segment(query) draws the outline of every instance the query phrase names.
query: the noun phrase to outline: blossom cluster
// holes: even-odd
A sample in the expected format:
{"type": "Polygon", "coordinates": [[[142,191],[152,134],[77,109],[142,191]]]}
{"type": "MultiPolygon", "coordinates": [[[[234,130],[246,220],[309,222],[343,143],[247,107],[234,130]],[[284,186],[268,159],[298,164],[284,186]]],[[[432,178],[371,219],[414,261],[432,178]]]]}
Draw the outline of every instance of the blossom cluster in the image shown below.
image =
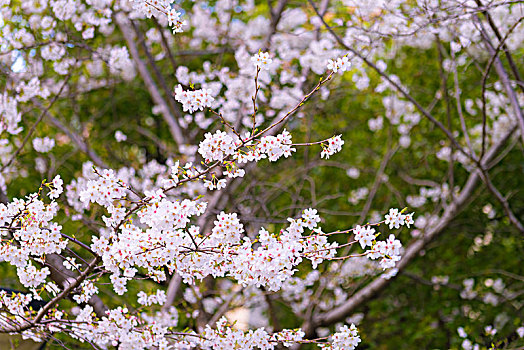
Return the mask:
{"type": "Polygon", "coordinates": [[[108,58],[108,64],[110,72],[114,75],[119,75],[125,80],[131,80],[134,76],[134,67],[129,55],[128,49],[125,47],[113,47],[107,52],[108,58]]]}
{"type": "Polygon", "coordinates": [[[332,155],[336,153],[341,151],[344,142],[341,137],[341,135],[336,135],[338,136],[334,136],[322,143],[322,147],[321,158],[325,158],[327,159],[332,155]]]}
{"type": "Polygon", "coordinates": [[[266,70],[268,70],[272,62],[272,60],[270,57],[268,52],[260,52],[256,54],[251,58],[252,63],[258,68],[266,70]]]}
{"type": "MultiPolygon", "coordinates": [[[[215,161],[222,162],[227,170],[223,173],[231,178],[239,177],[243,177],[245,173],[244,169],[240,168],[239,164],[261,160],[266,158],[270,161],[276,161],[283,156],[287,158],[293,154],[296,150],[293,146],[290,133],[284,129],[282,133],[275,136],[270,135],[261,137],[257,142],[250,141],[252,138],[248,132],[243,140],[236,135],[217,130],[214,134],[208,133],[204,135],[205,139],[199,143],[198,153],[203,157],[206,163],[210,163],[215,161]]],[[[204,180],[205,187],[211,190],[224,188],[226,184],[225,179],[219,179],[213,174],[211,178],[204,180]]]]}
{"type": "Polygon", "coordinates": [[[361,340],[358,334],[358,330],[354,324],[349,325],[351,326],[343,325],[339,330],[339,331],[332,335],[332,344],[330,349],[337,350],[354,350],[361,341],[361,340]]]}
{"type": "MultiPolygon", "coordinates": [[[[224,316],[219,319],[214,327],[207,325],[200,334],[193,331],[172,333],[170,329],[171,324],[163,324],[162,320],[155,317],[150,318],[148,323],[144,325],[144,320],[132,314],[128,308],[118,307],[109,311],[99,322],[94,323],[93,308],[87,304],[78,314],[75,319],[75,324],[72,328],[65,323],[50,322],[48,327],[58,330],[69,330],[74,337],[105,347],[113,345],[128,349],[143,349],[150,348],[167,349],[172,348],[172,344],[176,344],[177,348],[185,349],[198,348],[206,349],[273,350],[280,344],[288,348],[304,340],[305,333],[300,329],[284,329],[278,332],[270,333],[263,328],[245,331],[233,327],[224,316]]],[[[353,324],[349,327],[344,326],[327,342],[317,343],[323,349],[353,349],[361,341],[356,328],[353,324]]],[[[0,307],[5,299],[4,305],[8,306],[9,298],[4,298],[0,291],[0,307]]],[[[60,315],[56,312],[55,319],[60,320],[60,315]]],[[[166,316],[162,312],[159,316],[166,316]]]]}
{"type": "Polygon", "coordinates": [[[23,285],[28,288],[33,288],[43,284],[50,272],[49,268],[45,267],[38,271],[35,266],[30,263],[29,262],[26,266],[17,268],[17,274],[19,278],[20,282],[23,285]]]}
{"type": "Polygon", "coordinates": [[[386,269],[394,267],[396,262],[400,260],[401,256],[401,250],[402,246],[399,240],[397,240],[393,234],[391,234],[386,241],[380,241],[376,242],[370,250],[366,251],[367,255],[370,259],[381,259],[379,263],[382,268],[386,269]]]}
{"type": "Polygon", "coordinates": [[[234,154],[236,150],[238,144],[231,135],[228,134],[219,130],[217,130],[215,134],[207,133],[204,135],[205,139],[200,142],[198,151],[202,156],[206,162],[219,161],[223,161],[227,157],[234,154]]]}
{"type": "Polygon", "coordinates": [[[112,204],[115,199],[123,197],[125,192],[121,182],[119,183],[114,171],[109,169],[105,169],[101,171],[99,178],[88,182],[86,187],[80,194],[80,200],[85,203],[97,203],[103,206],[112,204]]]}
{"type": "Polygon", "coordinates": [[[158,304],[162,305],[165,303],[166,299],[166,295],[164,291],[162,290],[157,290],[155,294],[148,295],[148,294],[143,291],[140,291],[137,296],[138,296],[138,300],[137,300],[140,305],[149,306],[153,304],[158,304]]]}
{"type": "Polygon", "coordinates": [[[0,308],[4,308],[7,309],[9,313],[13,315],[24,316],[26,307],[28,306],[32,299],[31,294],[17,293],[9,293],[4,290],[0,290],[0,308]]]}
{"type": "Polygon", "coordinates": [[[174,0],[131,0],[133,3],[133,7],[139,12],[144,15],[148,18],[155,17],[160,17],[167,18],[169,24],[172,28],[173,33],[183,32],[183,26],[186,25],[186,21],[181,20],[181,13],[171,6],[173,6],[174,0]]]}
{"type": "Polygon", "coordinates": [[[41,258],[46,255],[60,252],[66,247],[67,243],[61,236],[61,226],[51,221],[58,212],[58,204],[53,201],[48,205],[39,199],[37,192],[29,195],[24,199],[16,199],[6,205],[1,202],[0,207],[0,226],[4,227],[0,231],[0,237],[11,235],[15,240],[0,244],[0,261],[5,261],[17,267],[19,276],[25,285],[34,287],[42,283],[49,271],[45,268],[38,272],[30,263],[30,257],[41,258]],[[31,279],[38,276],[35,280],[31,279]]]}
{"type": "Polygon", "coordinates": [[[186,21],[185,20],[181,20],[181,13],[176,10],[176,9],[173,8],[169,9],[169,10],[167,15],[169,24],[172,28],[173,33],[178,33],[183,32],[183,27],[186,23],[186,21]]]}
{"type": "Polygon", "coordinates": [[[272,350],[280,343],[286,347],[288,347],[302,340],[305,334],[300,330],[292,330],[286,329],[276,333],[270,334],[262,328],[245,332],[233,328],[227,324],[227,319],[223,317],[217,322],[215,330],[208,325],[202,334],[203,338],[199,342],[203,349],[236,349],[249,350],[253,349],[272,350]]]}
{"type": "Polygon", "coordinates": [[[363,226],[357,225],[354,229],[353,231],[355,240],[358,241],[362,248],[363,249],[367,246],[372,246],[375,239],[375,229],[374,229],[369,226],[363,226]]]}
{"type": "Polygon", "coordinates": [[[213,96],[211,94],[211,90],[207,89],[200,89],[192,91],[185,91],[179,83],[175,89],[175,99],[182,104],[183,110],[192,113],[198,110],[202,110],[207,107],[211,107],[214,100],[213,96]]]}
{"type": "Polygon", "coordinates": [[[390,209],[388,214],[385,215],[385,224],[389,225],[390,229],[394,228],[398,229],[401,225],[406,225],[409,229],[410,225],[414,224],[413,217],[413,213],[407,214],[402,214],[404,213],[398,211],[398,209],[390,209]]]}
{"type": "Polygon", "coordinates": [[[80,293],[77,294],[73,296],[73,300],[79,304],[86,303],[90,300],[92,296],[98,293],[98,289],[93,282],[89,280],[84,280],[80,286],[80,293]]]}
{"type": "Polygon", "coordinates": [[[347,56],[343,56],[342,58],[338,58],[334,60],[330,59],[331,60],[328,60],[327,68],[335,73],[339,72],[337,71],[343,72],[347,71],[351,66],[351,62],[350,64],[349,59],[347,56]]]}
{"type": "Polygon", "coordinates": [[[51,183],[47,184],[47,186],[50,190],[48,194],[48,197],[52,199],[57,199],[63,191],[63,181],[60,176],[61,175],[57,175],[53,179],[51,183]]]}
{"type": "Polygon", "coordinates": [[[177,266],[179,272],[186,280],[190,281],[196,278],[200,279],[210,274],[217,276],[229,275],[245,286],[251,285],[262,286],[272,291],[280,289],[282,283],[294,273],[294,267],[298,265],[304,257],[318,263],[335,255],[337,244],[328,242],[325,236],[317,239],[313,236],[305,237],[301,236],[305,229],[315,229],[320,219],[314,209],[307,209],[300,219],[289,219],[291,225],[286,229],[281,231],[279,235],[271,234],[263,228],[260,230],[256,242],[242,235],[243,226],[239,221],[236,214],[219,213],[211,234],[203,238],[198,237],[198,228],[192,228],[192,235],[203,252],[193,252],[182,257],[177,266]],[[228,254],[210,254],[213,252],[220,252],[228,254]],[[257,241],[259,247],[254,248],[257,241]]]}
{"type": "Polygon", "coordinates": [[[265,154],[268,158],[269,161],[274,161],[278,160],[282,156],[287,157],[291,156],[292,152],[296,152],[296,149],[292,147],[291,135],[286,129],[282,133],[276,136],[263,136],[257,146],[257,151],[261,154],[265,154]]]}
{"type": "MultiPolygon", "coordinates": [[[[42,87],[40,81],[37,77],[33,77],[29,82],[22,82],[17,86],[17,90],[18,94],[17,98],[19,102],[26,102],[35,97],[40,97],[44,99],[50,97],[50,92],[46,87],[42,87]]],[[[46,49],[52,47],[51,45],[46,47],[46,49]]],[[[45,50],[43,54],[45,57],[45,50]]],[[[53,46],[59,48],[59,46],[53,46]]]]}
{"type": "Polygon", "coordinates": [[[21,114],[18,110],[18,104],[16,99],[11,97],[5,91],[0,97],[0,134],[5,130],[10,134],[15,134],[19,133],[22,129],[17,125],[21,120],[21,114]]]}
{"type": "Polygon", "coordinates": [[[118,142],[122,142],[127,140],[127,135],[124,134],[121,130],[117,130],[114,135],[116,141],[118,142]]]}
{"type": "Polygon", "coordinates": [[[32,141],[33,146],[36,151],[42,153],[46,153],[50,151],[55,145],[55,140],[48,137],[43,137],[45,138],[34,138],[32,141]]]}
{"type": "Polygon", "coordinates": [[[214,175],[213,174],[211,180],[205,179],[204,181],[204,185],[208,190],[212,190],[216,189],[219,190],[226,187],[227,180],[225,179],[219,179],[214,175]]]}

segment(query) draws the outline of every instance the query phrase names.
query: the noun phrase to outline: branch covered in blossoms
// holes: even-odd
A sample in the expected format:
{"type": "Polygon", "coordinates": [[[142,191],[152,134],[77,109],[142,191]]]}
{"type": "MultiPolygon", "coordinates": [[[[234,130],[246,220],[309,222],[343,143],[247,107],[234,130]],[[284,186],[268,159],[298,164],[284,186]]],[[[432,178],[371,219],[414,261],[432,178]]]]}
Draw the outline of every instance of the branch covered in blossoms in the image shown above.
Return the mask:
{"type": "MultiPolygon", "coordinates": [[[[0,333],[16,333],[38,342],[51,341],[74,348],[79,342],[95,349],[270,349],[315,344],[322,349],[340,350],[357,348],[366,329],[352,313],[383,290],[399,272],[428,286],[428,282],[404,269],[476,198],[478,183],[484,183],[489,193],[477,197],[491,197],[502,209],[484,203],[480,206],[489,220],[466,255],[472,256],[491,243],[494,233],[507,229],[502,222],[524,233],[515,198],[496,177],[495,166],[506,157],[520,160],[513,150],[524,136],[524,84],[518,55],[524,36],[521,5],[510,1],[474,2],[360,1],[309,3],[310,9],[285,1],[263,3],[247,0],[218,0],[211,3],[167,0],[0,0],[0,255],[1,271],[23,291],[0,290],[0,333]],[[380,210],[405,204],[417,209],[417,219],[405,209],[380,210]],[[429,60],[411,77],[418,55],[429,60]],[[283,328],[291,322],[302,322],[302,328],[283,328]],[[408,244],[403,227],[413,229],[408,244]],[[438,77],[432,80],[427,72],[434,68],[438,77]]],[[[480,299],[472,279],[466,279],[460,298],[480,299]]],[[[510,300],[515,295],[485,295],[489,304],[510,300]]],[[[446,278],[435,277],[432,288],[451,285],[446,278]]],[[[476,311],[459,308],[473,320],[476,311]]],[[[463,349],[474,345],[467,338],[461,341],[463,349]]]]}

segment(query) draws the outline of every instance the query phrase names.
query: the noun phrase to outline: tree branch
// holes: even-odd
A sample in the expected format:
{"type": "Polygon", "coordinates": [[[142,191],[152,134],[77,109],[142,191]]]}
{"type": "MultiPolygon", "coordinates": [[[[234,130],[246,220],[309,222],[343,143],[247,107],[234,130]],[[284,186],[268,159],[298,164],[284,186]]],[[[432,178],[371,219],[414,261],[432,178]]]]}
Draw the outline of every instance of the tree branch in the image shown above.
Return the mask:
{"type": "MultiPolygon", "coordinates": [[[[481,179],[481,170],[476,169],[468,178],[461,192],[451,204],[445,208],[444,212],[438,222],[426,230],[424,236],[414,242],[407,247],[397,267],[400,271],[406,268],[409,264],[429,242],[435,238],[443,232],[455,217],[467,207],[471,200],[471,196],[477,185],[481,179]]],[[[310,335],[316,327],[329,325],[342,320],[362,304],[370,299],[389,285],[394,278],[389,280],[379,277],[357,292],[341,305],[327,312],[315,316],[312,322],[304,325],[304,328],[310,335]]],[[[483,166],[487,164],[496,157],[515,131],[516,127],[513,127],[495,144],[488,151],[485,158],[482,162],[483,166]]]]}
{"type": "Polygon", "coordinates": [[[150,74],[145,64],[141,59],[135,42],[131,30],[129,22],[126,17],[120,14],[116,14],[114,17],[115,22],[120,29],[123,35],[141,77],[152,98],[154,103],[162,107],[164,119],[168,125],[172,136],[176,143],[179,145],[185,144],[185,139],[175,117],[170,113],[170,109],[164,98],[162,96],[156,84],[150,74]]]}
{"type": "Polygon", "coordinates": [[[486,47],[491,56],[495,57],[494,62],[495,69],[505,89],[507,94],[520,130],[521,138],[524,145],[524,115],[518,101],[518,98],[511,84],[507,73],[500,59],[497,55],[497,52],[493,46],[479,18],[475,17],[477,19],[479,26],[479,31],[480,31],[486,47]]]}

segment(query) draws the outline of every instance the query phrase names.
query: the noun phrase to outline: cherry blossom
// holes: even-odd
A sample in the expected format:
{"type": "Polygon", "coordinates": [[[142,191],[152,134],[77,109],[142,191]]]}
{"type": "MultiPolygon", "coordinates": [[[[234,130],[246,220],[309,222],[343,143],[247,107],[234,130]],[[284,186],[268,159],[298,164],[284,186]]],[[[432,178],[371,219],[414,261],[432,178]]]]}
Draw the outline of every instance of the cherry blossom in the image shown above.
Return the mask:
{"type": "Polygon", "coordinates": [[[337,135],[339,136],[334,136],[326,141],[326,142],[321,145],[323,149],[321,153],[321,158],[325,158],[327,159],[332,155],[336,153],[341,151],[344,142],[341,137],[341,135],[337,135]]]}
{"type": "Polygon", "coordinates": [[[328,60],[327,69],[331,70],[335,73],[339,72],[344,72],[348,70],[351,66],[351,62],[350,64],[349,59],[347,56],[343,56],[343,57],[332,60],[330,59],[328,60]]]}
{"type": "Polygon", "coordinates": [[[374,236],[375,229],[372,228],[368,226],[363,227],[359,225],[357,225],[354,230],[354,234],[355,238],[360,244],[363,249],[367,246],[372,246],[375,239],[375,234],[374,236]]]}
{"type": "Polygon", "coordinates": [[[116,141],[118,142],[122,142],[127,140],[127,136],[122,132],[123,131],[117,130],[114,135],[116,141]]]}
{"type": "Polygon", "coordinates": [[[332,349],[337,350],[341,350],[345,349],[352,350],[356,348],[361,341],[360,337],[358,336],[358,332],[356,327],[353,323],[349,327],[346,325],[342,326],[337,333],[333,334],[332,339],[332,349]]]}
{"type": "Polygon", "coordinates": [[[202,110],[207,107],[211,107],[214,99],[211,95],[211,90],[207,89],[202,89],[191,91],[184,91],[181,85],[178,85],[175,89],[175,99],[182,104],[183,110],[192,113],[198,110],[202,110]]]}
{"type": "MultiPolygon", "coordinates": [[[[394,73],[396,54],[404,49],[434,47],[436,35],[447,52],[442,63],[443,74],[454,75],[457,66],[483,62],[487,53],[472,4],[400,2],[343,0],[343,7],[353,9],[340,17],[336,6],[325,8],[341,37],[335,38],[313,9],[287,8],[280,14],[260,15],[260,7],[251,1],[218,1],[211,6],[197,2],[185,4],[170,0],[94,1],[43,1],[1,2],[0,60],[7,73],[5,87],[0,98],[1,163],[0,189],[11,196],[13,175],[23,170],[16,158],[26,134],[35,151],[42,153],[33,164],[50,180],[0,205],[0,260],[15,269],[20,283],[30,291],[25,294],[0,292],[1,312],[25,327],[22,336],[42,340],[39,334],[63,333],[101,348],[141,349],[152,348],[270,349],[313,341],[327,349],[353,349],[362,341],[354,324],[340,327],[336,333],[314,341],[306,337],[307,329],[285,329],[274,333],[268,328],[241,330],[221,316],[206,324],[198,324],[203,316],[198,307],[165,305],[168,297],[163,284],[178,277],[188,304],[202,304],[209,314],[229,302],[225,295],[210,296],[198,289],[202,281],[227,284],[224,294],[253,294],[264,303],[270,293],[280,292],[296,312],[305,315],[314,296],[312,286],[323,285],[327,291],[315,308],[327,312],[351,297],[332,280],[366,276],[392,278],[399,272],[404,232],[392,234],[388,231],[416,225],[418,234],[439,224],[439,217],[425,209],[433,202],[445,209],[460,190],[456,182],[419,186],[405,201],[426,213],[414,222],[413,215],[392,207],[383,219],[372,207],[362,221],[348,224],[351,228],[327,233],[322,208],[307,208],[310,204],[300,202],[276,224],[259,224],[248,206],[217,208],[215,203],[237,182],[250,180],[250,164],[267,159],[261,167],[296,156],[299,146],[322,147],[320,157],[327,160],[343,149],[342,135],[300,144],[303,117],[310,111],[302,109],[313,97],[318,105],[331,103],[341,80],[359,93],[376,93],[383,111],[362,123],[380,139],[391,130],[392,147],[417,148],[414,130],[422,128],[425,115],[409,98],[409,87],[394,73]],[[167,123],[174,139],[156,144],[167,151],[156,160],[140,151],[130,166],[117,167],[89,151],[89,127],[75,120],[56,130],[52,123],[70,98],[108,90],[115,83],[130,82],[138,75],[148,82],[140,88],[151,95],[151,107],[143,113],[144,125],[167,123]],[[54,174],[53,153],[66,145],[75,147],[95,163],[87,162],[75,173],[54,174]],[[104,283],[125,301],[99,315],[89,303],[104,290],[104,283]],[[49,306],[41,316],[27,307],[32,300],[58,296],[71,299],[75,311],[58,303],[49,306]],[[54,282],[49,264],[54,254],[63,258],[57,263],[73,275],[63,283],[54,282]],[[155,67],[172,66],[171,81],[165,87],[155,67]],[[26,122],[35,108],[44,112],[32,131],[26,122]],[[76,236],[69,231],[70,221],[89,233],[76,236]],[[197,64],[184,56],[196,53],[208,61],[197,64]],[[194,330],[183,330],[186,324],[177,325],[179,320],[195,320],[194,330]],[[76,258],[67,255],[75,248],[83,252],[76,258]],[[154,289],[139,284],[146,278],[154,289]],[[335,80],[334,72],[347,74],[335,80]]],[[[481,100],[468,97],[463,103],[472,132],[452,129],[457,144],[442,139],[434,157],[471,173],[479,155],[515,128],[517,119],[499,81],[487,84],[481,100]],[[471,117],[487,110],[485,128],[471,117]]],[[[502,52],[522,47],[522,26],[510,27],[521,15],[517,6],[494,3],[495,22],[508,37],[502,52]]],[[[354,165],[342,167],[355,184],[343,199],[355,206],[367,199],[371,204],[375,193],[368,185],[359,183],[366,171],[354,165]]],[[[124,128],[131,141],[134,130],[155,138],[142,124],[111,127],[119,150],[135,146],[119,128],[124,128]]],[[[460,294],[466,300],[478,298],[494,304],[503,298],[499,294],[479,294],[474,280],[466,279],[460,294]]],[[[477,347],[460,327],[458,333],[463,348],[477,347]]],[[[393,174],[385,169],[376,180],[379,185],[393,174]]],[[[493,293],[505,289],[503,284],[493,282],[493,293]]],[[[497,331],[492,325],[484,331],[492,337],[497,331]]],[[[429,98],[441,103],[442,91],[429,98]]],[[[520,91],[513,100],[523,102],[520,91]]]]}
{"type": "Polygon", "coordinates": [[[268,52],[259,52],[252,57],[251,60],[256,67],[261,69],[268,70],[273,60],[270,57],[268,52]]]}
{"type": "Polygon", "coordinates": [[[183,32],[183,27],[186,23],[186,21],[185,20],[181,20],[181,13],[176,10],[177,9],[171,8],[168,12],[167,17],[168,15],[168,21],[170,26],[172,26],[173,33],[178,33],[183,32]]]}
{"type": "Polygon", "coordinates": [[[45,138],[34,138],[32,141],[33,146],[36,151],[42,153],[46,153],[53,149],[55,145],[55,140],[48,137],[43,137],[45,138]]]}
{"type": "Polygon", "coordinates": [[[401,227],[399,226],[405,225],[409,228],[411,224],[415,223],[414,222],[412,216],[413,218],[413,213],[409,214],[403,214],[403,211],[399,212],[398,209],[390,209],[389,213],[385,216],[385,223],[390,226],[389,227],[390,229],[395,228],[397,229],[401,227]]]}
{"type": "Polygon", "coordinates": [[[198,151],[207,162],[218,161],[222,161],[235,153],[237,143],[231,135],[229,135],[225,132],[218,130],[215,134],[207,133],[205,135],[205,139],[200,143],[198,151]]]}

